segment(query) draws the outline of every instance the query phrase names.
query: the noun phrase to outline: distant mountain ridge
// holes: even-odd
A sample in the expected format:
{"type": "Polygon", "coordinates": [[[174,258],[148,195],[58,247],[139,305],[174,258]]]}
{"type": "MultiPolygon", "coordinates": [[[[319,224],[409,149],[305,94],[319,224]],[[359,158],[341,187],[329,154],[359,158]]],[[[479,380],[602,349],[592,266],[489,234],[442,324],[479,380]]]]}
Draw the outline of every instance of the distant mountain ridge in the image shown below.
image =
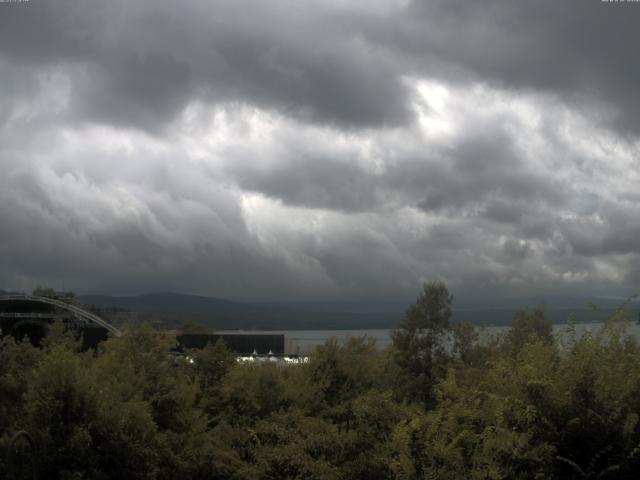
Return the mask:
{"type": "MultiPolygon", "coordinates": [[[[224,329],[294,330],[315,329],[360,329],[393,328],[397,326],[410,302],[406,304],[395,302],[380,303],[372,302],[301,302],[279,303],[244,303],[211,297],[173,293],[152,293],[144,295],[125,297],[94,295],[79,296],[78,300],[83,303],[96,305],[103,308],[119,308],[139,312],[143,318],[157,318],[171,326],[176,326],[185,320],[194,321],[213,328],[224,329]]],[[[615,311],[624,301],[616,298],[562,297],[553,298],[534,297],[527,299],[515,299],[483,305],[463,304],[457,308],[454,299],[453,322],[467,321],[477,325],[508,325],[519,308],[531,308],[541,304],[544,308],[547,316],[553,323],[564,323],[572,316],[579,322],[603,321],[615,311]],[[596,310],[590,304],[599,305],[596,310]]],[[[640,305],[637,301],[631,304],[629,310],[633,319],[637,318],[640,305]]]]}
{"type": "Polygon", "coordinates": [[[17,294],[19,292],[7,291],[0,289],[0,296],[7,295],[17,294]]]}
{"type": "Polygon", "coordinates": [[[186,320],[194,321],[213,328],[222,329],[256,329],[271,330],[294,329],[334,329],[357,328],[392,328],[402,316],[387,312],[354,312],[335,309],[327,311],[316,308],[312,305],[298,304],[244,303],[211,297],[172,293],[153,293],[144,295],[125,297],[116,297],[101,295],[84,295],[78,297],[78,301],[84,304],[91,304],[103,308],[118,308],[139,312],[143,318],[157,318],[174,327],[186,320]]]}
{"type": "MultiPolygon", "coordinates": [[[[246,303],[205,296],[165,292],[133,296],[81,295],[77,297],[78,303],[110,310],[120,309],[137,313],[138,320],[159,320],[170,328],[176,327],[184,321],[193,321],[213,329],[274,330],[366,329],[395,328],[412,302],[380,302],[374,301],[330,302],[246,303]]],[[[577,322],[603,321],[609,316],[625,301],[621,298],[605,297],[537,297],[510,299],[492,302],[475,303],[453,300],[453,322],[467,321],[477,325],[508,325],[519,308],[543,305],[548,318],[555,323],[565,323],[572,315],[577,322]],[[595,311],[589,304],[598,305],[595,311]]],[[[637,320],[640,302],[636,300],[630,304],[628,310],[632,319],[637,320]]],[[[1,295],[15,292],[0,290],[1,295]]]]}

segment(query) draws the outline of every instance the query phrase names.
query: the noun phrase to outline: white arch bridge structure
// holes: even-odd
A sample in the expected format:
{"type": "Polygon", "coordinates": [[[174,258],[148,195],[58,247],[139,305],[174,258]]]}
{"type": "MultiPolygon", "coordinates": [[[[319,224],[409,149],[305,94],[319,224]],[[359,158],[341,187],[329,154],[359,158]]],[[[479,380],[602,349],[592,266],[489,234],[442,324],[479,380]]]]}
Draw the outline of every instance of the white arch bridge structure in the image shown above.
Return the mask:
{"type": "MultiPolygon", "coordinates": [[[[80,324],[84,323],[101,327],[105,329],[110,333],[116,336],[121,336],[121,331],[97,315],[72,304],[52,298],[32,295],[20,294],[0,295],[0,306],[4,302],[34,302],[51,306],[72,314],[80,324]]],[[[62,315],[53,312],[49,313],[35,312],[6,312],[0,311],[0,318],[35,319],[39,319],[46,321],[50,319],[54,319],[62,315]]]]}

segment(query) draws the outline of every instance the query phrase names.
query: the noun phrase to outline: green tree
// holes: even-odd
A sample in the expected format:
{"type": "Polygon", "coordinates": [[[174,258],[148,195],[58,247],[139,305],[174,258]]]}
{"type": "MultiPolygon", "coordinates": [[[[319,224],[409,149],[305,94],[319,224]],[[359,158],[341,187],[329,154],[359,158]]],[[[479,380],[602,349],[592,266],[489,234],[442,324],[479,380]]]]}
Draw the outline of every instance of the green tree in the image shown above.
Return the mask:
{"type": "Polygon", "coordinates": [[[227,348],[221,337],[215,344],[209,343],[203,349],[190,351],[188,352],[189,357],[193,358],[193,371],[197,377],[199,383],[198,404],[208,416],[210,420],[214,419],[221,408],[223,379],[231,369],[236,366],[236,354],[227,348]]]}
{"type": "Polygon", "coordinates": [[[23,402],[24,396],[28,388],[31,372],[44,358],[44,354],[40,349],[36,348],[27,340],[18,343],[11,335],[0,338],[0,478],[4,478],[5,473],[4,468],[5,455],[11,435],[24,428],[22,421],[23,402]]]}
{"type": "Polygon", "coordinates": [[[421,292],[416,301],[407,311],[398,329],[392,333],[392,340],[394,348],[394,359],[400,370],[396,388],[403,398],[421,403],[429,408],[433,407],[435,400],[434,387],[439,374],[443,373],[442,367],[445,355],[442,343],[443,337],[450,330],[449,323],[452,313],[451,308],[452,296],[443,282],[430,282],[424,284],[421,292]]]}
{"type": "Polygon", "coordinates": [[[221,392],[220,413],[215,421],[225,421],[232,425],[242,425],[249,426],[253,425],[258,421],[266,418],[274,412],[287,409],[292,403],[286,394],[286,386],[279,368],[270,362],[262,364],[252,365],[241,365],[230,370],[225,377],[221,392]]]}
{"type": "Polygon", "coordinates": [[[335,339],[330,339],[322,345],[316,348],[310,364],[306,370],[311,384],[316,388],[317,394],[314,400],[310,405],[316,413],[332,419],[340,428],[349,429],[354,418],[353,407],[353,400],[359,395],[375,387],[382,377],[382,366],[375,348],[375,342],[371,339],[358,337],[348,339],[343,346],[335,339]]]}
{"type": "Polygon", "coordinates": [[[504,337],[504,348],[513,356],[517,355],[524,345],[532,342],[539,341],[549,344],[553,341],[552,324],[545,316],[544,311],[542,307],[538,307],[533,310],[521,309],[517,312],[509,330],[504,337]]]}
{"type": "Polygon", "coordinates": [[[157,432],[153,439],[154,450],[158,462],[156,478],[207,478],[205,474],[213,459],[211,435],[206,417],[198,405],[199,382],[191,364],[182,357],[175,356],[172,351],[176,344],[175,338],[147,324],[129,328],[122,337],[111,339],[107,341],[95,362],[98,375],[106,389],[118,399],[127,404],[139,402],[146,408],[157,432]]]}
{"type": "Polygon", "coordinates": [[[307,416],[297,409],[293,409],[286,412],[273,413],[270,417],[259,422],[255,427],[255,433],[252,449],[252,459],[244,469],[242,478],[272,480],[305,480],[309,479],[326,480],[349,478],[341,475],[340,463],[344,451],[342,437],[336,426],[323,419],[307,416]]]}
{"type": "Polygon", "coordinates": [[[183,334],[207,334],[211,333],[211,328],[204,325],[200,323],[190,320],[184,320],[180,325],[179,331],[183,334]]]}
{"type": "Polygon", "coordinates": [[[23,428],[32,433],[38,446],[38,459],[42,477],[54,479],[81,478],[125,478],[140,479],[155,478],[157,454],[156,429],[148,405],[136,399],[124,400],[117,394],[117,390],[105,389],[90,356],[77,354],[61,345],[49,350],[45,360],[30,372],[29,387],[23,398],[23,428]]]}

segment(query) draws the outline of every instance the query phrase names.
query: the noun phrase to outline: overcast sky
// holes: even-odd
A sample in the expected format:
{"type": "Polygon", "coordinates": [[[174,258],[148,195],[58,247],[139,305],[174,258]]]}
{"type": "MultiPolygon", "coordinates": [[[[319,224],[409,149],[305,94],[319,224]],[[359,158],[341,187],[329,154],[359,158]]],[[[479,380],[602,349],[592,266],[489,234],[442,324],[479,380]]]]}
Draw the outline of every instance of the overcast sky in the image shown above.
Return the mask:
{"type": "Polygon", "coordinates": [[[540,294],[628,294],[640,290],[640,3],[581,1],[228,0],[34,0],[0,4],[0,289],[31,290],[37,283],[92,293],[133,294],[154,291],[190,292],[241,300],[390,299],[413,297],[424,280],[444,280],[457,296],[492,298],[540,294]]]}

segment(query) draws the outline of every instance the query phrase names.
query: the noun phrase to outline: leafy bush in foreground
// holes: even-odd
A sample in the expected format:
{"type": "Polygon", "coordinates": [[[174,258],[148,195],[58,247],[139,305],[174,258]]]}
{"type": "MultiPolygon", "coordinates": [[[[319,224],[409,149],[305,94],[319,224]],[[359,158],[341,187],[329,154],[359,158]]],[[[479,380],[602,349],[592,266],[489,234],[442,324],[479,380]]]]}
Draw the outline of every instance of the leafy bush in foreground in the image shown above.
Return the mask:
{"type": "Polygon", "coordinates": [[[22,429],[30,431],[38,444],[41,477],[56,479],[378,479],[557,479],[634,478],[640,468],[640,348],[618,315],[596,332],[578,337],[569,325],[562,336],[554,337],[542,310],[518,312],[510,332],[480,345],[477,333],[467,325],[449,326],[451,298],[443,284],[427,284],[393,338],[393,346],[382,352],[366,339],[352,339],[342,345],[333,339],[317,348],[310,364],[282,368],[272,365],[240,365],[222,343],[192,353],[193,365],[168,354],[176,340],[147,325],[129,329],[124,337],[109,339],[98,352],[80,353],[76,344],[59,335],[40,350],[6,337],[0,341],[0,447],[4,453],[11,433],[22,429]]]}

